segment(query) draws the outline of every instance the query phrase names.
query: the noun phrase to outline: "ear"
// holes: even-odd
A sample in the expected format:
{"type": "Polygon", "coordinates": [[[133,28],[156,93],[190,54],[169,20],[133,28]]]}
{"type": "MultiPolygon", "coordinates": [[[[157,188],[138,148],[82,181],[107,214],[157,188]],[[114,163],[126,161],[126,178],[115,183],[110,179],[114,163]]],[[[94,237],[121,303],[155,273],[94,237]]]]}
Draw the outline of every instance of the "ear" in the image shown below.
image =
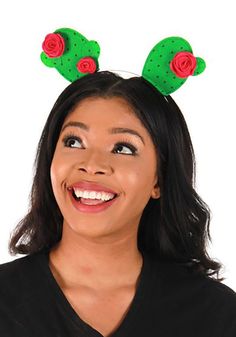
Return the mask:
{"type": "Polygon", "coordinates": [[[158,184],[158,182],[154,187],[152,192],[151,195],[152,198],[156,199],[160,198],[161,193],[160,192],[160,188],[158,184]]]}

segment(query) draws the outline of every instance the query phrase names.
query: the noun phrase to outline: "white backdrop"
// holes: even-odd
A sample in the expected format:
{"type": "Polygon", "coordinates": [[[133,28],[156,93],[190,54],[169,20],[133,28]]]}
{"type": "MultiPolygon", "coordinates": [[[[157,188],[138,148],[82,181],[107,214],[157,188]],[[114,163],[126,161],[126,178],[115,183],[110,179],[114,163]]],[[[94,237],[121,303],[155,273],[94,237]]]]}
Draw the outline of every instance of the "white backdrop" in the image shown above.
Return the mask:
{"type": "Polygon", "coordinates": [[[209,255],[225,265],[223,276],[227,279],[223,282],[236,291],[236,250],[235,246],[236,224],[234,215],[236,182],[235,175],[236,170],[235,149],[235,116],[236,110],[234,104],[236,72],[235,67],[235,18],[233,6],[233,0],[211,1],[200,0],[196,1],[183,0],[155,1],[147,0],[138,2],[125,0],[113,1],[92,0],[88,1],[44,1],[2,1],[0,6],[1,50],[0,56],[1,72],[1,112],[0,135],[1,162],[0,167],[1,187],[0,202],[1,212],[0,235],[0,264],[23,256],[9,256],[8,247],[9,235],[17,223],[26,214],[32,179],[33,163],[39,138],[48,114],[61,91],[69,84],[56,70],[45,67],[40,60],[41,45],[45,35],[60,27],[70,27],[76,29],[89,39],[97,40],[101,46],[100,70],[109,70],[114,69],[127,70],[141,75],[142,68],[149,52],[156,43],[167,36],[181,36],[189,41],[192,46],[194,55],[203,57],[208,65],[205,71],[201,76],[189,78],[185,85],[171,95],[180,107],[187,122],[195,151],[197,166],[197,191],[213,212],[210,230],[212,241],[208,248],[209,255]]]}

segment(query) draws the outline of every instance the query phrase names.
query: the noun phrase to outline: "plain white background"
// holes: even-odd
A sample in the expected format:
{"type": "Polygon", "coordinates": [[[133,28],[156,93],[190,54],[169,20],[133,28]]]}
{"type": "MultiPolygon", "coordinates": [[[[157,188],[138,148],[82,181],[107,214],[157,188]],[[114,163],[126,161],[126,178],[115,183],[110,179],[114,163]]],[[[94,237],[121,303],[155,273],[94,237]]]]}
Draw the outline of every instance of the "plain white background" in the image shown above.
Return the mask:
{"type": "Polygon", "coordinates": [[[1,112],[0,135],[1,162],[0,167],[1,188],[0,199],[1,214],[0,233],[0,263],[11,261],[24,255],[12,256],[8,253],[8,242],[10,233],[18,222],[26,213],[28,206],[28,199],[32,181],[33,163],[39,138],[48,114],[61,91],[69,84],[56,70],[45,67],[40,60],[41,46],[45,35],[61,27],[74,28],[91,40],[97,40],[101,47],[100,70],[126,70],[140,75],[147,55],[154,45],[162,39],[169,36],[181,36],[190,42],[195,56],[203,57],[207,64],[206,72],[196,77],[192,77],[176,92],[171,95],[180,107],[188,125],[196,155],[197,169],[197,192],[210,207],[212,214],[210,229],[212,240],[207,249],[210,256],[224,264],[224,283],[236,290],[236,266],[235,262],[236,250],[235,239],[236,233],[235,208],[236,173],[235,146],[235,83],[236,79],[235,62],[235,12],[232,1],[191,1],[187,0],[171,1],[89,1],[30,1],[22,0],[3,2],[0,6],[1,50],[0,57],[1,73],[1,112]]]}

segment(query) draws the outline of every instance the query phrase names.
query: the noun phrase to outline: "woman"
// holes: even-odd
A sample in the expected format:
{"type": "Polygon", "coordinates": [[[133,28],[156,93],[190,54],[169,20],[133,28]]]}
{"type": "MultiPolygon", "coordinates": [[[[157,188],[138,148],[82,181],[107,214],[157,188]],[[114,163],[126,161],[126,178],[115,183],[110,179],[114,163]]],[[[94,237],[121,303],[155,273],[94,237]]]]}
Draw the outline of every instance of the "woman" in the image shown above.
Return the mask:
{"type": "Polygon", "coordinates": [[[58,98],[48,118],[40,140],[35,164],[36,166],[31,195],[31,206],[27,215],[18,225],[11,238],[9,246],[11,254],[28,254],[0,266],[0,336],[68,336],[113,336],[182,336],[217,336],[232,337],[236,335],[236,295],[234,291],[222,283],[218,275],[222,265],[209,257],[206,250],[209,233],[210,211],[195,190],[194,153],[189,133],[183,115],[171,97],[162,95],[142,77],[124,79],[114,73],[105,71],[88,75],[70,84],[58,98]]]}

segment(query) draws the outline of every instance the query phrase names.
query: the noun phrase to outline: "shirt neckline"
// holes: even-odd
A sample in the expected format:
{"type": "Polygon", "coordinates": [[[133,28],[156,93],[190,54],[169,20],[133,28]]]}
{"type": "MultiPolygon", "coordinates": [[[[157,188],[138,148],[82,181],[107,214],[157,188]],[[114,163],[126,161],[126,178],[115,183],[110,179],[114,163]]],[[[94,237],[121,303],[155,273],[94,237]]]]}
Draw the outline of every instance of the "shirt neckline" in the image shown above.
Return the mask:
{"type": "MultiPolygon", "coordinates": [[[[150,271],[151,267],[150,258],[146,252],[141,252],[143,258],[143,262],[139,276],[135,294],[127,312],[125,316],[122,321],[118,327],[109,337],[120,337],[126,335],[127,331],[132,331],[132,327],[138,320],[142,318],[142,313],[145,309],[143,305],[145,298],[150,296],[151,288],[150,284],[151,280],[151,275],[150,271]]],[[[74,325],[79,329],[83,329],[88,337],[104,337],[102,334],[82,319],[78,315],[66,297],[56,280],[49,266],[49,250],[46,250],[44,256],[45,258],[42,265],[47,275],[48,280],[51,288],[54,293],[55,297],[55,301],[60,303],[60,305],[64,311],[65,317],[73,321],[74,325]]]]}

